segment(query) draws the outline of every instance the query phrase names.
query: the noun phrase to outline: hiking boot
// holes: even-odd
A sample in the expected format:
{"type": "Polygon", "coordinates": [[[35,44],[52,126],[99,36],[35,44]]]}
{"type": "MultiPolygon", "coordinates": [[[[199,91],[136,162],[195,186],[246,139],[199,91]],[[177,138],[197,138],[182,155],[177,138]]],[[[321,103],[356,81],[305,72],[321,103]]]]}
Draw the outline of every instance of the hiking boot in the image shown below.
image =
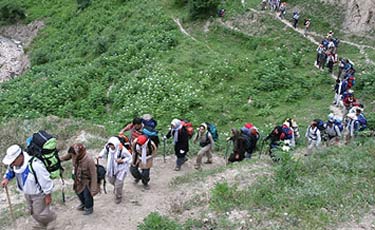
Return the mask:
{"type": "Polygon", "coordinates": [[[115,204],[120,204],[122,202],[122,198],[115,198],[115,204]]]}
{"type": "Polygon", "coordinates": [[[143,186],[145,190],[150,190],[150,186],[148,184],[144,184],[143,186]]]}
{"type": "Polygon", "coordinates": [[[212,160],[210,159],[204,162],[206,164],[212,164],[212,160]]]}
{"type": "Polygon", "coordinates": [[[183,163],[187,162],[188,160],[189,159],[185,157],[183,163]]]}
{"type": "Polygon", "coordinates": [[[181,167],[180,166],[176,166],[174,170],[175,171],[180,171],[181,169],[181,167]]]}
{"type": "Polygon", "coordinates": [[[89,215],[93,213],[93,208],[88,208],[90,209],[85,209],[83,215],[89,215]]]}
{"type": "Polygon", "coordinates": [[[134,184],[138,184],[140,180],[141,179],[135,179],[134,182],[134,184]]]}
{"type": "Polygon", "coordinates": [[[195,164],[194,167],[196,170],[201,170],[201,166],[197,164],[195,164]]]}
{"type": "Polygon", "coordinates": [[[80,205],[76,207],[76,210],[80,211],[84,211],[84,206],[85,208],[84,204],[80,204],[80,205]]]}

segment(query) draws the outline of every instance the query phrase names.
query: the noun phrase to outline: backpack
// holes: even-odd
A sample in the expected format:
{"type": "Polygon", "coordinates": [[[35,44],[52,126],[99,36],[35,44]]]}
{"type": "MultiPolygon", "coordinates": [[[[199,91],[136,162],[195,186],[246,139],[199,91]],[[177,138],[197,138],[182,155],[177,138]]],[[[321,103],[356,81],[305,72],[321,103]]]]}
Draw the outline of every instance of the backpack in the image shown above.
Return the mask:
{"type": "Polygon", "coordinates": [[[37,184],[39,184],[34,170],[32,166],[32,163],[35,158],[37,158],[42,161],[50,175],[50,179],[55,179],[62,176],[63,169],[58,155],[58,150],[56,149],[57,141],[55,137],[43,130],[38,131],[40,132],[35,133],[30,137],[26,140],[27,144],[26,151],[32,157],[29,162],[29,165],[35,177],[37,184]]]}
{"type": "Polygon", "coordinates": [[[131,144],[129,138],[127,136],[123,135],[118,135],[120,136],[116,136],[119,140],[122,146],[126,148],[131,154],[132,151],[131,144]]]}
{"type": "Polygon", "coordinates": [[[282,133],[280,139],[285,140],[285,139],[289,140],[287,139],[292,139],[293,137],[293,133],[292,129],[288,127],[285,125],[283,125],[282,128],[282,133]]]}
{"type": "Polygon", "coordinates": [[[317,125],[317,128],[321,131],[325,130],[325,125],[324,121],[323,121],[319,119],[314,119],[314,123],[315,121],[317,125]]]}
{"type": "Polygon", "coordinates": [[[218,140],[218,136],[217,127],[212,123],[205,122],[207,126],[208,131],[211,135],[214,141],[216,142],[218,140]]]}
{"type": "Polygon", "coordinates": [[[185,127],[186,130],[189,137],[189,139],[192,138],[193,134],[194,136],[194,129],[192,123],[187,120],[181,120],[181,124],[184,128],[185,127]]]}
{"type": "Polygon", "coordinates": [[[160,142],[158,134],[158,131],[148,126],[147,126],[142,129],[142,133],[152,140],[158,148],[160,142]]]}
{"type": "Polygon", "coordinates": [[[299,19],[299,15],[300,14],[296,13],[293,15],[293,19],[298,20],[299,19]]]}
{"type": "Polygon", "coordinates": [[[338,127],[341,133],[344,129],[344,127],[341,121],[342,120],[336,119],[334,121],[334,125],[338,127]]]}
{"type": "Polygon", "coordinates": [[[97,162],[96,166],[97,174],[97,182],[100,189],[101,182],[103,181],[103,189],[105,194],[107,194],[106,187],[106,178],[105,180],[106,171],[105,167],[101,165],[97,162]]]}

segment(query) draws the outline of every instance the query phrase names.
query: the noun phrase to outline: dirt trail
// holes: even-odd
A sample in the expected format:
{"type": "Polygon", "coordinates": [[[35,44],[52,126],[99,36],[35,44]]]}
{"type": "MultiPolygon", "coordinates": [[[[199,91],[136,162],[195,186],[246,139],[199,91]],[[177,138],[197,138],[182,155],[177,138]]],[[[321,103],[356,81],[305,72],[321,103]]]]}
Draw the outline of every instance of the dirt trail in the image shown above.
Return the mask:
{"type": "MultiPolygon", "coordinates": [[[[74,209],[79,203],[75,195],[69,195],[66,205],[55,205],[54,208],[58,215],[58,229],[79,229],[83,230],[96,229],[117,229],[120,225],[130,230],[137,229],[137,225],[151,212],[156,211],[162,214],[168,214],[174,201],[181,195],[181,191],[168,185],[174,178],[192,172],[196,171],[193,167],[195,158],[191,159],[183,165],[182,170],[178,172],[173,170],[175,163],[174,157],[168,157],[165,164],[162,158],[156,158],[151,173],[150,190],[144,190],[142,183],[134,184],[132,175],[128,174],[125,180],[123,202],[118,205],[114,203],[112,191],[114,186],[107,184],[108,194],[98,194],[95,198],[95,202],[94,213],[90,216],[84,216],[79,212],[74,209]]],[[[17,220],[17,226],[11,229],[26,229],[29,224],[34,221],[29,217],[25,217],[17,220]]],[[[203,192],[202,186],[187,186],[182,189],[185,198],[188,193],[193,194],[199,192],[203,192]]],[[[214,168],[224,165],[224,158],[214,157],[214,164],[203,165],[203,169],[214,168]]],[[[215,185],[214,181],[207,184],[201,181],[201,185],[206,184],[206,190],[215,185]]],[[[226,178],[225,174],[223,174],[222,178],[226,178]]]]}
{"type": "Polygon", "coordinates": [[[178,26],[181,32],[192,39],[192,40],[197,41],[197,39],[196,39],[192,36],[185,30],[180,22],[181,21],[177,18],[173,18],[173,20],[178,26]]]}

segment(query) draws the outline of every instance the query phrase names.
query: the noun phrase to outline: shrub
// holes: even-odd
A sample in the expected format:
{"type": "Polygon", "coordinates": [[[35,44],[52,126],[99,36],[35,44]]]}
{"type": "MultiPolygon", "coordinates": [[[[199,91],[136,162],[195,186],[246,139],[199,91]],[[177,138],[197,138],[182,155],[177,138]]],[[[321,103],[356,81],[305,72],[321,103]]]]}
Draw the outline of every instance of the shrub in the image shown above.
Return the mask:
{"type": "Polygon", "coordinates": [[[179,224],[174,221],[162,216],[158,213],[156,212],[152,212],[144,219],[144,223],[138,225],[138,229],[141,230],[157,230],[161,229],[166,230],[178,230],[183,228],[179,225],[179,224]]]}
{"type": "Polygon", "coordinates": [[[218,5],[220,4],[220,1],[218,0],[189,0],[188,3],[190,17],[194,19],[201,17],[213,16],[216,13],[218,5]]]}
{"type": "Polygon", "coordinates": [[[7,23],[13,23],[22,20],[26,18],[26,13],[24,8],[16,2],[5,1],[5,2],[0,3],[0,21],[3,21],[7,23]]]}

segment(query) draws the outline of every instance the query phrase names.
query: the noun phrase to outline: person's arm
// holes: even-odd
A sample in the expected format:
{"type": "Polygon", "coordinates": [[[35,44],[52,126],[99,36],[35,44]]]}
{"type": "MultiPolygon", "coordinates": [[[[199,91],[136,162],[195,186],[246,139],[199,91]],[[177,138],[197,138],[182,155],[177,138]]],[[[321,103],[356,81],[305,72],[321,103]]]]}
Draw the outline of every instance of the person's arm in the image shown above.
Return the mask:
{"type": "Polygon", "coordinates": [[[61,162],[62,161],[67,161],[71,159],[72,159],[72,154],[68,152],[62,156],[59,156],[61,162]]]}
{"type": "Polygon", "coordinates": [[[169,139],[171,137],[172,133],[172,129],[169,129],[168,133],[165,135],[166,139],[169,139]]]}
{"type": "Polygon", "coordinates": [[[15,177],[15,173],[8,165],[8,167],[2,181],[1,182],[1,186],[3,187],[7,186],[7,185],[11,179],[13,179],[15,177]]]}
{"type": "Polygon", "coordinates": [[[342,135],[340,130],[338,126],[336,124],[334,128],[335,130],[336,134],[338,137],[342,137],[340,136],[342,135]]]}
{"type": "Polygon", "coordinates": [[[213,150],[215,146],[215,143],[211,134],[211,133],[208,132],[208,137],[211,145],[211,149],[213,150]]]}
{"type": "MultiPolygon", "coordinates": [[[[39,183],[39,185],[42,191],[45,195],[49,195],[52,193],[53,187],[53,182],[51,178],[50,179],[50,174],[47,170],[46,168],[41,161],[33,161],[33,165],[32,165],[39,183]]],[[[46,202],[47,206],[48,205],[47,203],[47,199],[46,202]]]]}
{"type": "Polygon", "coordinates": [[[133,124],[131,123],[127,124],[120,132],[122,134],[127,131],[131,130],[133,128],[133,124]]]}
{"type": "Polygon", "coordinates": [[[315,129],[317,129],[316,133],[317,137],[317,145],[319,145],[321,141],[321,133],[319,129],[317,128],[315,129]]]}
{"type": "Polygon", "coordinates": [[[107,147],[105,146],[100,153],[99,152],[98,158],[102,158],[108,154],[107,147]]]}

